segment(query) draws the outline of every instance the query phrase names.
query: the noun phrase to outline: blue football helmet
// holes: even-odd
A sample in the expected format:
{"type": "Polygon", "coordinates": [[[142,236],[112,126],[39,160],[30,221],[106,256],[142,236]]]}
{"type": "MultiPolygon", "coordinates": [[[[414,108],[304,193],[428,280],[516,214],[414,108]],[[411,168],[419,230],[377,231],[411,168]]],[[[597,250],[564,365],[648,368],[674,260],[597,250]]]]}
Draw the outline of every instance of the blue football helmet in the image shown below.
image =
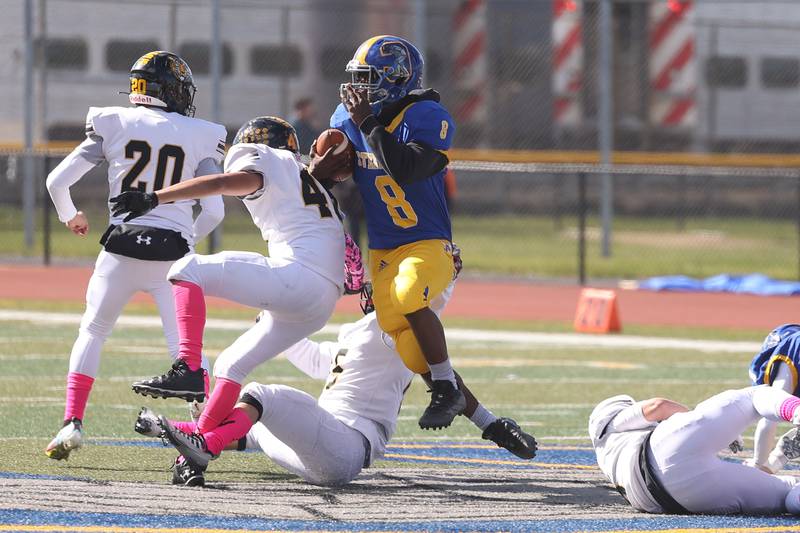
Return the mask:
{"type": "Polygon", "coordinates": [[[770,332],[765,339],[762,345],[761,351],[762,353],[766,351],[771,350],[786,338],[800,331],[800,325],[796,324],[784,324],[777,327],[770,332]]]}
{"type": "Polygon", "coordinates": [[[369,102],[373,104],[382,104],[396,101],[404,97],[412,90],[421,88],[424,62],[420,51],[406,39],[388,35],[381,35],[369,39],[363,42],[356,51],[353,58],[346,64],[346,71],[352,74],[352,87],[358,90],[367,90],[369,102]]]}

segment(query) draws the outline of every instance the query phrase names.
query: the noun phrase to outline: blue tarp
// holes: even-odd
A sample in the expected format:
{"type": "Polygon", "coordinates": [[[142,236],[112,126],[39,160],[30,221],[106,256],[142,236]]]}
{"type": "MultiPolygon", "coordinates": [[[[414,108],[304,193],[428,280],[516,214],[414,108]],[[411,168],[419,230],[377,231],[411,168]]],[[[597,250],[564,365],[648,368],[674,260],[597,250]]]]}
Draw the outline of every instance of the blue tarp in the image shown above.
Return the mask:
{"type": "Polygon", "coordinates": [[[735,275],[722,274],[703,279],[697,279],[684,276],[665,276],[646,279],[639,284],[640,289],[659,291],[719,292],[762,295],[767,296],[787,296],[800,294],[800,282],[781,281],[772,279],[762,274],[735,275]]]}

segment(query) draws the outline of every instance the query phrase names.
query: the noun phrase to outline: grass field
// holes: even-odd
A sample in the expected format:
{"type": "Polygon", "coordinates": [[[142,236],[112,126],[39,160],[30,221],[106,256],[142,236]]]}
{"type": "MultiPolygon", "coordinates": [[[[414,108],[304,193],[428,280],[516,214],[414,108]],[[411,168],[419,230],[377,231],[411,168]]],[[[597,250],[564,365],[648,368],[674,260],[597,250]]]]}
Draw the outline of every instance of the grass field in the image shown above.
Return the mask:
{"type": "MultiPolygon", "coordinates": [[[[523,346],[511,343],[492,344],[454,341],[451,348],[456,366],[479,397],[497,414],[513,417],[548,445],[567,440],[584,444],[587,415],[598,400],[623,391],[639,398],[662,395],[692,404],[724,388],[747,385],[746,368],[751,354],[711,354],[695,351],[625,349],[523,346]]],[[[0,322],[0,357],[3,367],[0,415],[4,421],[0,434],[13,452],[0,455],[0,471],[50,473],[69,471],[71,475],[90,475],[110,479],[164,481],[163,467],[169,454],[165,449],[144,453],[135,448],[90,446],[67,464],[45,460],[42,450],[59,426],[63,409],[64,373],[76,329],[74,325],[43,325],[29,322],[0,322]],[[113,460],[116,469],[98,469],[98,465],[113,460]]],[[[176,417],[186,415],[182,403],[160,401],[133,395],[128,386],[134,378],[160,373],[165,367],[165,352],[159,329],[120,327],[107,343],[85,422],[89,439],[136,439],[131,429],[139,405],[148,405],[176,417]]],[[[277,359],[259,367],[251,378],[257,381],[288,384],[314,394],[319,392],[321,384],[305,377],[284,359],[277,359]]],[[[403,405],[397,435],[398,439],[417,439],[434,436],[417,428],[416,421],[427,400],[423,384],[415,381],[403,405]]],[[[239,470],[273,470],[263,458],[249,456],[224,458],[222,475],[237,478],[239,470]],[[250,468],[228,468],[227,462],[249,461],[250,468]]],[[[237,332],[209,330],[206,337],[207,353],[213,358],[237,336],[237,332]]],[[[440,436],[457,439],[479,437],[477,430],[464,418],[440,436]]],[[[74,310],[76,306],[62,306],[61,311],[74,310]]]]}
{"type": "MultiPolygon", "coordinates": [[[[785,519],[662,518],[635,514],[598,474],[586,435],[587,416],[598,400],[624,391],[637,398],[667,396],[691,405],[720,390],[745,386],[750,351],[717,353],[696,349],[620,348],[586,347],[450,340],[455,365],[485,405],[499,415],[512,417],[539,439],[541,450],[533,462],[522,461],[480,439],[480,432],[462,416],[446,431],[433,433],[420,430],[416,422],[428,399],[422,382],[414,382],[400,411],[398,430],[386,457],[347,488],[325,491],[302,483],[258,453],[227,453],[212,464],[207,477],[212,488],[201,491],[169,488],[173,450],[133,433],[132,425],[142,404],[175,418],[186,417],[186,403],[151,399],[134,395],[129,388],[132,379],[163,372],[167,359],[159,328],[119,326],[108,341],[85,419],[87,445],[64,463],[46,459],[43,448],[58,429],[63,411],[64,375],[77,324],[0,319],[0,439],[6,452],[0,455],[0,531],[190,531],[206,532],[299,529],[328,530],[349,529],[601,531],[670,529],[723,531],[723,526],[763,531],[788,531],[785,519]],[[178,502],[185,515],[170,516],[171,502],[178,502]],[[448,502],[431,508],[429,500],[448,502]]],[[[281,357],[260,366],[251,377],[255,381],[286,384],[317,395],[323,385],[306,377],[281,357]]],[[[759,342],[764,332],[653,328],[633,328],[635,334],[759,342]]],[[[449,319],[445,324],[451,329],[568,331],[566,323],[527,324],[449,319]]],[[[0,309],[73,313],[77,319],[81,304],[0,301],[0,309]]],[[[207,329],[206,353],[213,358],[238,335],[237,331],[207,329]]],[[[251,320],[250,310],[210,310],[214,318],[251,320]]],[[[150,305],[129,306],[128,314],[154,314],[150,305]]],[[[332,320],[339,323],[354,317],[337,316],[332,320]]]]}
{"type": "MultiPolygon", "coordinates": [[[[792,221],[742,218],[708,218],[688,219],[684,228],[679,230],[674,219],[616,217],[614,227],[613,255],[609,258],[600,257],[599,221],[590,217],[587,235],[587,274],[593,278],[636,278],[679,273],[700,278],[721,273],[743,273],[760,272],[779,279],[798,279],[797,253],[798,241],[796,225],[792,221]]],[[[460,215],[453,218],[453,236],[462,249],[471,272],[493,274],[575,278],[577,274],[577,221],[572,217],[564,217],[557,225],[552,218],[520,215],[469,216],[460,215]]],[[[107,223],[102,207],[89,212],[91,227],[90,234],[84,239],[73,237],[53,216],[52,251],[54,257],[92,260],[100,247],[97,242],[107,223]]],[[[235,204],[229,208],[223,226],[222,249],[264,252],[263,242],[247,216],[235,204]]],[[[0,256],[42,256],[42,238],[40,233],[32,250],[24,247],[20,211],[4,207],[0,212],[0,256]]],[[[205,251],[207,246],[201,243],[200,250],[205,251]]]]}

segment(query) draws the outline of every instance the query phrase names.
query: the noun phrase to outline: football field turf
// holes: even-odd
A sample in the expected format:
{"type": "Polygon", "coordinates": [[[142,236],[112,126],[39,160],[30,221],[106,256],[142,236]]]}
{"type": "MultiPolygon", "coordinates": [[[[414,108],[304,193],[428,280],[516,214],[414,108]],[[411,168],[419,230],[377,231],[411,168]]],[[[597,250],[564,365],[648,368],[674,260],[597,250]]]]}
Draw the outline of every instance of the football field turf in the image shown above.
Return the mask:
{"type": "MultiPolygon", "coordinates": [[[[513,332],[497,324],[463,324],[448,329],[455,366],[482,402],[497,415],[512,417],[539,440],[541,449],[534,461],[523,461],[481,439],[478,429],[461,416],[449,429],[433,433],[418,429],[417,420],[429,398],[421,381],[414,381],[401,410],[398,430],[385,458],[347,487],[331,489],[308,486],[276,466],[260,453],[227,453],[210,465],[206,489],[171,488],[169,466],[176,453],[156,440],[142,438],[131,429],[139,407],[145,405],[174,418],[187,416],[186,403],[141,397],[130,392],[130,381],[164,372],[169,362],[155,316],[123,321],[107,343],[84,422],[87,444],[65,463],[47,459],[42,450],[59,427],[63,412],[64,380],[69,350],[76,334],[80,305],[64,304],[57,315],[45,308],[22,311],[0,310],[0,443],[0,531],[195,531],[287,529],[340,530],[499,530],[592,531],[744,528],[761,531],[789,531],[793,522],[783,518],[654,517],[633,512],[597,471],[586,435],[587,416],[598,400],[624,392],[638,399],[664,395],[691,405],[723,389],[747,386],[747,365],[761,338],[740,332],[732,342],[716,331],[707,331],[707,340],[674,341],[664,329],[659,337],[582,337],[561,333],[513,332]]],[[[323,385],[307,377],[281,357],[257,368],[251,380],[289,385],[317,395],[323,385]]],[[[210,321],[206,336],[206,353],[213,358],[249,324],[248,311],[228,311],[222,320],[210,321]]],[[[331,327],[318,339],[334,339],[331,327]]]]}

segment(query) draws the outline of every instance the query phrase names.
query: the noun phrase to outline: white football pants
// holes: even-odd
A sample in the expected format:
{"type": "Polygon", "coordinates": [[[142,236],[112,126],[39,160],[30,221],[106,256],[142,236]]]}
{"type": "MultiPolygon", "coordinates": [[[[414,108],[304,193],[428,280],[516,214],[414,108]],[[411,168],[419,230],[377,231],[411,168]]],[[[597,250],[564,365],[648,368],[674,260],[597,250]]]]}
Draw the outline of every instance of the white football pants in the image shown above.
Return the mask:
{"type": "MultiPolygon", "coordinates": [[[[87,287],[86,298],[86,309],[81,321],[78,337],[74,343],[70,357],[69,370],[95,378],[99,367],[101,350],[106,339],[111,332],[123,308],[137,291],[149,293],[155,301],[160,315],[169,354],[174,360],[178,354],[178,336],[172,287],[166,276],[173,263],[169,261],[146,261],[110,253],[102,249],[97,258],[94,270],[87,287]]],[[[208,361],[203,357],[203,367],[208,369],[208,361]]]]}
{"type": "Polygon", "coordinates": [[[773,387],[763,385],[739,390],[730,390],[714,396],[702,402],[692,411],[675,414],[657,426],[651,437],[649,459],[665,489],[681,506],[694,513],[721,514],[772,514],[785,512],[785,496],[798,481],[795,477],[771,475],[755,468],[717,458],[718,451],[724,449],[748,427],[762,417],[779,420],[776,414],[783,400],[789,397],[785,392],[773,387]]]}
{"type": "Polygon", "coordinates": [[[248,393],[259,401],[264,409],[260,420],[252,427],[247,436],[247,448],[259,448],[274,462],[312,484],[329,486],[346,484],[355,478],[363,467],[367,451],[366,438],[359,432],[340,421],[317,404],[317,400],[307,393],[287,386],[250,383],[241,392],[248,393]]]}
{"type": "Polygon", "coordinates": [[[265,257],[257,253],[243,252],[223,252],[212,255],[189,255],[177,261],[169,271],[168,279],[190,282],[200,286],[206,295],[220,297],[248,306],[265,310],[259,321],[220,354],[214,366],[214,377],[228,379],[241,383],[256,366],[275,357],[291,346],[322,328],[330,317],[340,294],[336,284],[300,264],[265,257]]]}

